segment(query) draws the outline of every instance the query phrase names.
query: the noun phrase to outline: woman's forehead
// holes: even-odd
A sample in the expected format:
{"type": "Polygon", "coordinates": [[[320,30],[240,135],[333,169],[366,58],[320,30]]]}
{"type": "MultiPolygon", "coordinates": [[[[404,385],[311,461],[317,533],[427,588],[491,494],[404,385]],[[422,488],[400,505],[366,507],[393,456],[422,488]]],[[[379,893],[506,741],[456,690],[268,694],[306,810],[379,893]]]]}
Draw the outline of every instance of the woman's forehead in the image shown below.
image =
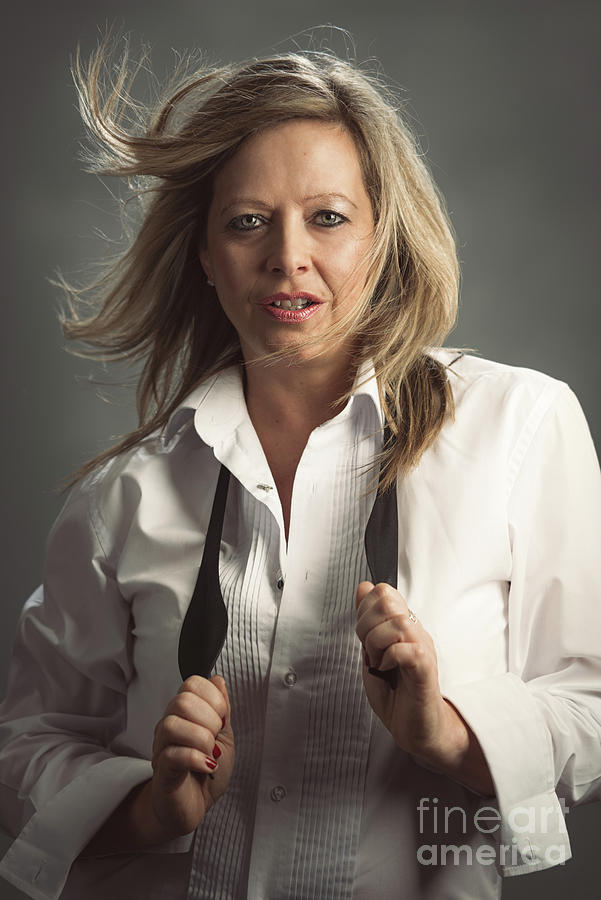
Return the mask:
{"type": "Polygon", "coordinates": [[[301,200],[306,201],[323,196],[347,198],[354,203],[354,195],[364,191],[360,160],[354,140],[348,131],[339,123],[312,119],[294,119],[263,129],[246,139],[235,155],[228,160],[216,175],[214,196],[219,194],[220,202],[232,203],[235,198],[251,199],[250,195],[258,191],[277,192],[282,189],[289,189],[301,200]]]}

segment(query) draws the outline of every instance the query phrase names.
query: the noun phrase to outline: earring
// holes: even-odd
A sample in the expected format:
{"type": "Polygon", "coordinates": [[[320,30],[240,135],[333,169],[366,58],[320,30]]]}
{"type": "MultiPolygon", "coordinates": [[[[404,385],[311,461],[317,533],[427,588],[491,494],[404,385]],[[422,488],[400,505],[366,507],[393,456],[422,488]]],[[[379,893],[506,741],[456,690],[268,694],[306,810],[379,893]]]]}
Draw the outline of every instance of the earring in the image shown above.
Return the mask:
{"type": "Polygon", "coordinates": [[[213,287],[214,287],[214,282],[210,281],[212,280],[207,279],[207,285],[213,287]]]}

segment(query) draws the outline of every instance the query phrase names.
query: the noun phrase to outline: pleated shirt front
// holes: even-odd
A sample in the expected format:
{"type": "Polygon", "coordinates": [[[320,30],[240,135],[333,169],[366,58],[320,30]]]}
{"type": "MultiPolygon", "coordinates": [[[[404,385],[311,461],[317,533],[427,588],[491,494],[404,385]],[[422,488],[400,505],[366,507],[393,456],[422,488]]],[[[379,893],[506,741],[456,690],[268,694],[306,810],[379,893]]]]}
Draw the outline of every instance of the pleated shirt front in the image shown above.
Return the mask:
{"type": "Polygon", "coordinates": [[[373,381],[366,393],[355,394],[343,412],[312,432],[295,476],[287,547],[278,493],[253,430],[248,428],[242,408],[240,427],[226,435],[223,421],[211,424],[210,395],[206,398],[195,426],[203,439],[214,446],[216,456],[233,473],[223,536],[220,581],[230,623],[226,642],[216,668],[229,686],[236,743],[236,764],[229,790],[212,809],[196,835],[189,898],[219,898],[352,897],[372,720],[372,714],[362,687],[360,648],[355,632],[355,594],[358,583],[368,577],[364,546],[365,527],[375,495],[367,490],[374,475],[373,461],[381,442],[379,407],[372,401],[373,381]]]}

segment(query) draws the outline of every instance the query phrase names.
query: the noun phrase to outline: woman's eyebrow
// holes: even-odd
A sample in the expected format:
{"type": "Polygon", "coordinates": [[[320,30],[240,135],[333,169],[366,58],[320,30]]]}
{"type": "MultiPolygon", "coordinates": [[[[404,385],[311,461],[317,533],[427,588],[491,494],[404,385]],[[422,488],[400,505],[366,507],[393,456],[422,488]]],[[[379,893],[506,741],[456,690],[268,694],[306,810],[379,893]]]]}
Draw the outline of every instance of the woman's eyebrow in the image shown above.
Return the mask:
{"type": "Polygon", "coordinates": [[[327,192],[323,193],[319,193],[304,197],[302,203],[315,200],[332,201],[341,200],[350,204],[356,209],[359,207],[345,194],[333,192],[327,192]]]}
{"type": "MultiPolygon", "coordinates": [[[[299,205],[301,205],[310,201],[319,200],[325,202],[341,201],[346,202],[357,209],[357,205],[349,197],[344,194],[335,192],[325,192],[310,195],[302,198],[299,205]]],[[[268,208],[270,205],[264,201],[256,198],[246,197],[240,197],[234,199],[221,209],[220,214],[221,216],[231,209],[237,206],[246,206],[268,208]]]]}

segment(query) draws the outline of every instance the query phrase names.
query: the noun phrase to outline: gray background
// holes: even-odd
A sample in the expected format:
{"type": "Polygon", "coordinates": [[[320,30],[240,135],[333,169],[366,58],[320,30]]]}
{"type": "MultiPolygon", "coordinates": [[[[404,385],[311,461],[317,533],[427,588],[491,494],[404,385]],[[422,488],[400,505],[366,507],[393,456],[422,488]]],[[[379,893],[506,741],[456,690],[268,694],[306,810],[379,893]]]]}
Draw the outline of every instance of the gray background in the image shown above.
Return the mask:
{"type": "MultiPolygon", "coordinates": [[[[385,73],[401,87],[435,176],[446,197],[459,240],[463,271],[461,321],[448,343],[477,348],[483,356],[544,371],[569,382],[581,400],[597,443],[600,436],[598,326],[599,122],[597,111],[600,4],[583,0],[482,2],[393,0],[306,0],[302,3],[183,0],[102,0],[87,6],[74,0],[49,3],[17,3],[2,17],[4,226],[2,275],[5,293],[2,327],[4,475],[3,545],[6,555],[0,641],[0,692],[4,687],[10,644],[20,606],[40,579],[45,535],[62,502],[56,488],[63,476],[134,424],[131,402],[123,397],[118,405],[101,402],[87,381],[91,365],[65,354],[55,314],[57,294],[46,281],[57,265],[71,273],[105,253],[107,243],[92,234],[96,227],[116,237],[119,228],[106,186],[82,172],[75,155],[82,133],[67,65],[78,40],[88,52],[107,21],[153,45],[153,65],[160,78],[173,62],[172,49],[204,48],[213,60],[227,61],[292,46],[287,38],[312,26],[331,22],[353,33],[359,60],[377,56],[385,73]]],[[[597,897],[596,862],[601,807],[592,804],[568,815],[575,859],[563,867],[506,881],[503,898],[597,897]]],[[[1,900],[24,896],[0,881],[1,900]]],[[[329,44],[344,52],[344,39],[332,32],[329,44]]],[[[316,36],[316,44],[331,35],[327,30],[316,36]]],[[[308,47],[307,37],[298,34],[300,47],[308,47]]]]}

